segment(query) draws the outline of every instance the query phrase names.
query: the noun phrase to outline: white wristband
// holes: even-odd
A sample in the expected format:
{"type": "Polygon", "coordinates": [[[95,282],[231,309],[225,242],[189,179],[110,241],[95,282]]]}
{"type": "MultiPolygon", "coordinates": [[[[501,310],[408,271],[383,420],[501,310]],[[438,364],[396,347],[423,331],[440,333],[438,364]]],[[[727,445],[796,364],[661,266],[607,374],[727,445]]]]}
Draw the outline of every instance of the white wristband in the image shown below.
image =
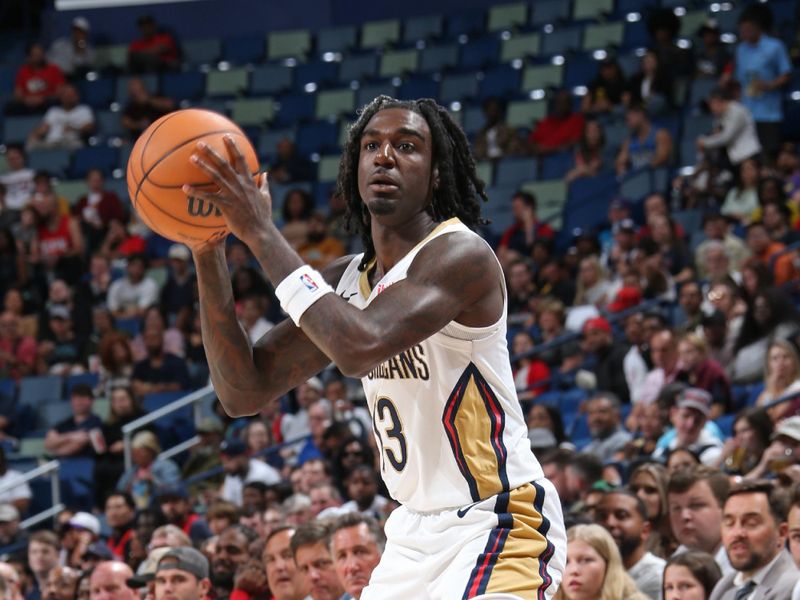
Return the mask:
{"type": "Polygon", "coordinates": [[[283,310],[288,314],[295,324],[299,327],[301,317],[307,309],[323,296],[334,291],[332,287],[326,282],[321,274],[308,265],[303,265],[286,277],[275,289],[275,293],[283,310]]]}

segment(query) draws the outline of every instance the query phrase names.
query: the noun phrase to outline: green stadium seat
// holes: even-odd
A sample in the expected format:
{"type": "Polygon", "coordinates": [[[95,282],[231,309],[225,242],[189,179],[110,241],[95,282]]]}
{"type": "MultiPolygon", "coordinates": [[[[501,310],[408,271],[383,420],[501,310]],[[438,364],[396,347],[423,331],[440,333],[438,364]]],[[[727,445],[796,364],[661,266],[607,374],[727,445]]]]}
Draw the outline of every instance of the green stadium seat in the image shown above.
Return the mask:
{"type": "Polygon", "coordinates": [[[614,8],[614,0],[574,0],[573,12],[572,17],[574,21],[582,20],[597,19],[601,17],[605,14],[613,12],[614,8]]]}
{"type": "Polygon", "coordinates": [[[328,155],[321,157],[318,167],[318,180],[321,182],[331,182],[336,181],[338,174],[340,158],[340,155],[328,155]]]}
{"type": "Polygon", "coordinates": [[[698,28],[708,19],[708,13],[703,10],[696,10],[692,11],[688,11],[680,18],[681,26],[679,35],[685,37],[692,38],[696,35],[698,28]]]}
{"type": "Polygon", "coordinates": [[[104,46],[96,48],[96,56],[95,63],[98,70],[112,69],[119,70],[125,70],[127,66],[128,46],[124,44],[120,45],[104,46]]]}
{"type": "Polygon", "coordinates": [[[222,51],[221,42],[218,38],[212,38],[208,39],[188,40],[181,42],[183,57],[183,61],[188,64],[194,66],[213,64],[218,61],[222,51]]]}
{"type": "Polygon", "coordinates": [[[237,68],[224,71],[213,70],[208,73],[206,83],[206,96],[235,96],[243,94],[248,89],[248,71],[244,68],[237,68]]]}
{"type": "Polygon", "coordinates": [[[508,62],[517,59],[522,59],[531,56],[536,56],[540,53],[541,39],[540,34],[536,33],[529,33],[527,34],[517,35],[503,41],[501,49],[500,60],[503,62],[508,62]]]}
{"type": "Polygon", "coordinates": [[[429,46],[420,51],[419,71],[427,73],[441,71],[456,66],[459,60],[459,47],[456,43],[447,45],[429,46]]]}
{"type": "Polygon", "coordinates": [[[5,154],[0,154],[0,174],[5,173],[8,171],[8,166],[5,154]]]}
{"type": "Polygon", "coordinates": [[[355,108],[355,94],[354,90],[348,88],[346,89],[320,91],[317,96],[316,115],[316,119],[326,119],[344,114],[349,114],[354,112],[355,108]]]}
{"type": "Polygon", "coordinates": [[[416,71],[418,63],[418,51],[414,49],[391,51],[384,53],[381,57],[379,72],[380,77],[390,77],[403,75],[404,73],[416,71]]]}
{"type": "Polygon", "coordinates": [[[231,106],[231,118],[237,123],[242,126],[261,126],[273,119],[275,112],[275,107],[272,98],[239,98],[234,101],[231,106]]]}
{"type": "Polygon", "coordinates": [[[400,38],[400,20],[396,19],[390,19],[386,20],[366,22],[362,27],[361,34],[361,49],[378,48],[393,44],[398,42],[400,38]]]}
{"type": "Polygon", "coordinates": [[[292,57],[302,60],[307,56],[311,49],[312,38],[309,30],[296,30],[278,31],[268,34],[267,43],[267,59],[274,60],[292,57]]]}
{"type": "Polygon", "coordinates": [[[624,33],[624,24],[620,22],[613,23],[593,24],[588,25],[584,31],[583,46],[584,50],[604,49],[610,46],[618,46],[622,44],[624,33]]]}
{"type": "Polygon", "coordinates": [[[56,184],[55,189],[58,195],[62,196],[68,200],[73,205],[79,198],[87,193],[88,189],[85,180],[62,180],[56,184]]]}
{"type": "Polygon", "coordinates": [[[547,103],[543,100],[538,100],[534,101],[516,101],[509,103],[506,115],[506,121],[509,126],[520,128],[531,128],[535,122],[542,119],[546,115],[547,109],[547,103]]]}
{"type": "Polygon", "coordinates": [[[419,40],[425,40],[440,36],[443,29],[443,18],[439,15],[428,15],[430,16],[411,17],[405,21],[403,35],[403,40],[405,43],[412,44],[419,40]]]}
{"type": "Polygon", "coordinates": [[[511,29],[525,25],[527,20],[528,12],[527,2],[519,2],[518,3],[504,4],[493,6],[489,9],[488,18],[488,31],[498,31],[511,29]]]}
{"type": "Polygon", "coordinates": [[[548,221],[551,225],[557,229],[561,227],[561,216],[567,197],[567,183],[562,179],[557,180],[550,180],[526,182],[520,187],[524,190],[534,194],[537,199],[537,215],[544,220],[552,217],[556,217],[556,221],[548,221]]]}
{"type": "Polygon", "coordinates": [[[481,161],[476,163],[476,174],[487,186],[491,186],[493,182],[493,163],[490,161],[481,161]]]}
{"type": "Polygon", "coordinates": [[[20,439],[18,452],[18,456],[41,458],[47,455],[47,451],[46,451],[43,437],[28,437],[20,439]]]}
{"type": "Polygon", "coordinates": [[[522,91],[528,91],[538,89],[545,89],[549,87],[561,87],[563,78],[563,69],[561,65],[542,65],[538,66],[530,66],[525,69],[523,73],[522,84],[522,91]]]}

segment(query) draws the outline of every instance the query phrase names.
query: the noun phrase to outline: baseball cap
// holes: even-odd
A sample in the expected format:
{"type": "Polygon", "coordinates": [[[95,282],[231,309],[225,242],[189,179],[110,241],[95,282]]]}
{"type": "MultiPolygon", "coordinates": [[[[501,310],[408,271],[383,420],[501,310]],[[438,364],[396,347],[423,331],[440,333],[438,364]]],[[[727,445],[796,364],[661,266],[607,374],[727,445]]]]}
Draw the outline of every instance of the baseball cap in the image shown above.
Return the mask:
{"type": "Polygon", "coordinates": [[[239,456],[245,454],[247,449],[245,443],[241,440],[234,438],[224,440],[220,445],[220,449],[221,453],[230,456],[239,456]]]}
{"type": "Polygon", "coordinates": [[[175,498],[188,499],[188,493],[186,487],[181,483],[162,486],[157,489],[156,496],[158,499],[167,498],[175,498]]]}
{"type": "Polygon", "coordinates": [[[199,579],[209,578],[209,566],[206,557],[198,551],[190,547],[177,547],[171,549],[160,558],[157,565],[156,572],[167,569],[176,569],[185,571],[195,576],[199,579]]]}
{"type": "Polygon", "coordinates": [[[699,411],[707,417],[710,415],[711,405],[713,401],[712,397],[707,391],[697,388],[686,388],[678,397],[676,405],[679,408],[691,408],[699,411]]]}
{"type": "Polygon", "coordinates": [[[217,417],[203,417],[196,426],[196,433],[222,433],[224,429],[222,422],[217,417]]]}
{"type": "Polygon", "coordinates": [[[173,244],[168,251],[168,258],[173,259],[177,259],[185,261],[189,261],[191,256],[190,250],[186,246],[182,244],[173,244]]]}
{"type": "Polygon", "coordinates": [[[74,528],[83,529],[89,531],[95,535],[100,535],[101,526],[99,520],[92,514],[85,512],[76,512],[68,521],[68,526],[74,528]]]}
{"type": "Polygon", "coordinates": [[[71,23],[71,27],[79,29],[88,33],[90,30],[90,25],[88,19],[79,16],[74,18],[71,23]]]}
{"type": "Polygon", "coordinates": [[[50,307],[48,311],[49,318],[54,319],[62,319],[66,320],[71,319],[70,311],[67,306],[56,304],[50,307]]]}
{"type": "Polygon", "coordinates": [[[0,504],[0,522],[8,522],[15,521],[20,519],[20,514],[17,508],[11,504],[0,504]]]}
{"type": "Polygon", "coordinates": [[[633,287],[622,287],[617,293],[614,300],[608,305],[608,310],[611,312],[620,312],[634,307],[641,303],[642,299],[641,291],[637,288],[633,287]]]}
{"type": "Polygon", "coordinates": [[[114,560],[114,555],[110,548],[104,542],[96,541],[89,545],[87,549],[84,553],[84,557],[96,557],[105,560],[114,560]]]}
{"type": "Polygon", "coordinates": [[[610,324],[606,318],[602,317],[594,317],[596,318],[591,318],[586,321],[583,326],[583,333],[585,334],[592,330],[598,329],[604,331],[608,333],[612,333],[612,329],[610,324]]]}
{"type": "Polygon", "coordinates": [[[779,422],[772,436],[772,440],[780,436],[788,437],[796,442],[800,442],[800,416],[791,416],[779,422]]]}

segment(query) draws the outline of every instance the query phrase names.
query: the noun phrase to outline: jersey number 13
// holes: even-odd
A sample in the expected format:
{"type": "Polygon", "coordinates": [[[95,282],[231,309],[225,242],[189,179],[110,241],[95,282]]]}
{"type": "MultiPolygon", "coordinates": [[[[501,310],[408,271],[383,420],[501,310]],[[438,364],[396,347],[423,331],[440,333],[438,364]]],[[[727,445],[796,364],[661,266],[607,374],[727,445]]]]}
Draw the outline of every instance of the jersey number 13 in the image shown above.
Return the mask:
{"type": "Polygon", "coordinates": [[[381,466],[385,473],[387,461],[396,471],[400,472],[405,468],[407,461],[407,444],[399,414],[395,405],[388,397],[381,397],[377,400],[373,416],[373,425],[381,446],[382,455],[381,466]]]}

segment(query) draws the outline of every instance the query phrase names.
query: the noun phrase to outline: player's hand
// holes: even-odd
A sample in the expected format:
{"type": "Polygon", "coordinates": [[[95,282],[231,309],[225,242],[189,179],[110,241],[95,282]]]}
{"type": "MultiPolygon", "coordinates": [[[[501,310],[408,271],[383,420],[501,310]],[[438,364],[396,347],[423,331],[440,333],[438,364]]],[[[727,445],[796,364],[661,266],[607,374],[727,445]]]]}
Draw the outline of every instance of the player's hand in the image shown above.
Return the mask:
{"type": "Polygon", "coordinates": [[[184,185],[183,190],[187,195],[211,202],[221,211],[232,233],[248,245],[256,244],[272,223],[272,204],[267,183],[266,174],[262,174],[257,184],[252,178],[243,155],[230,135],[225,135],[224,139],[228,153],[228,160],[202,141],[197,144],[197,152],[191,156],[191,161],[210,176],[219,187],[219,192],[210,192],[184,185]]]}

